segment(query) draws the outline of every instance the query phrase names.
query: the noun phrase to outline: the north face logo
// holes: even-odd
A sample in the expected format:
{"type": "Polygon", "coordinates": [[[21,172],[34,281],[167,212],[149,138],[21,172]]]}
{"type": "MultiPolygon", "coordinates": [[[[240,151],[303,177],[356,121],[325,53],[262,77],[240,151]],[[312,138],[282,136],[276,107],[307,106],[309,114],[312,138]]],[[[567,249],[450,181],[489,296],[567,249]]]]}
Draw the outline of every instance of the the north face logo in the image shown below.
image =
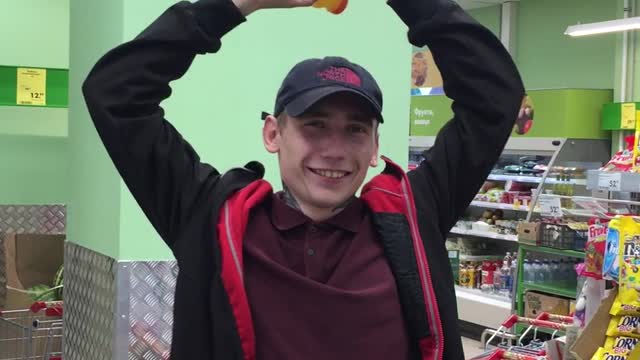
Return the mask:
{"type": "Polygon", "coordinates": [[[347,83],[353,85],[357,86],[361,86],[361,80],[359,76],[352,70],[348,68],[344,67],[330,67],[327,69],[322,71],[317,74],[321,79],[347,83]]]}

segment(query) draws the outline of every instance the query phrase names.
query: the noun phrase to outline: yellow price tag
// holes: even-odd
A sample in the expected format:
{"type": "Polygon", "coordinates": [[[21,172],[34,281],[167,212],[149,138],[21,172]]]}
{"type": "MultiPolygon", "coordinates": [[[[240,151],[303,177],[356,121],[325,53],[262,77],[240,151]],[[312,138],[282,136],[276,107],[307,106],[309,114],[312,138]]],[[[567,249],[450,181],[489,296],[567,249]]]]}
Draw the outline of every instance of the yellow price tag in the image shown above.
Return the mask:
{"type": "Polygon", "coordinates": [[[46,69],[26,68],[17,68],[17,105],[27,105],[46,106],[46,69]]]}
{"type": "Polygon", "coordinates": [[[635,129],[636,121],[636,103],[622,103],[621,106],[621,129],[635,129]]]}

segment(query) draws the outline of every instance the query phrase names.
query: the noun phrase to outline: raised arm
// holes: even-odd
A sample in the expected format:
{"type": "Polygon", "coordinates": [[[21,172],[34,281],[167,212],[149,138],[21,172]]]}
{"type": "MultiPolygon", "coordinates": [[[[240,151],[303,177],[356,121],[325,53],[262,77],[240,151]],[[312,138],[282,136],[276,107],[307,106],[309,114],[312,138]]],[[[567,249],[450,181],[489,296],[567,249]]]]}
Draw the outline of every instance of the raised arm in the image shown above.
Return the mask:
{"type": "MultiPolygon", "coordinates": [[[[438,216],[441,232],[448,232],[465,210],[483,183],[501,153],[512,130],[525,92],[520,76],[510,55],[495,36],[487,29],[479,24],[451,0],[389,0],[389,4],[409,27],[409,41],[416,46],[428,46],[442,74],[446,95],[452,99],[454,116],[440,131],[433,147],[425,153],[426,160],[415,170],[408,174],[415,196],[427,198],[436,205],[437,213],[430,216],[438,216]]],[[[415,199],[419,205],[421,199],[415,199]]]]}

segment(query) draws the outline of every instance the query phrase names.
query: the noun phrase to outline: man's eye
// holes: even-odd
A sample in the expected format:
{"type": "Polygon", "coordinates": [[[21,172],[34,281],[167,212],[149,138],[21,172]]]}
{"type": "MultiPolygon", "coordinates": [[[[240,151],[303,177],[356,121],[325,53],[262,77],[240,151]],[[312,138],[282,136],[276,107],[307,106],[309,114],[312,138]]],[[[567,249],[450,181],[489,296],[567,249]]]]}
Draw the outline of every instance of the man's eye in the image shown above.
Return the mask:
{"type": "Polygon", "coordinates": [[[319,121],[311,121],[306,123],[305,126],[319,128],[324,128],[325,126],[325,124],[323,122],[319,121]]]}
{"type": "Polygon", "coordinates": [[[366,133],[367,131],[367,129],[365,127],[361,126],[351,126],[350,128],[350,132],[355,133],[366,133]]]}

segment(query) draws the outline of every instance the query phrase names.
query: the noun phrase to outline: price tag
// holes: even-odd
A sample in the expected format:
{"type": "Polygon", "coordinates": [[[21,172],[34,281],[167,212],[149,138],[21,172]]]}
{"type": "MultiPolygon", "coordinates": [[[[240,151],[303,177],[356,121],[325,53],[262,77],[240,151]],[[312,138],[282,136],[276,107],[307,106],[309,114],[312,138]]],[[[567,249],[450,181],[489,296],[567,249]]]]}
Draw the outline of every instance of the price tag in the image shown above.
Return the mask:
{"type": "Polygon", "coordinates": [[[613,172],[610,173],[604,172],[599,174],[598,181],[598,188],[602,190],[615,191],[621,191],[621,173],[613,172]]]}
{"type": "Polygon", "coordinates": [[[548,196],[544,195],[540,195],[539,200],[539,204],[541,209],[541,213],[543,217],[547,217],[560,218],[563,216],[562,208],[560,198],[556,197],[548,196]]]}
{"type": "Polygon", "coordinates": [[[16,101],[18,105],[29,105],[46,106],[46,69],[26,68],[17,68],[17,92],[16,101]]]}
{"type": "Polygon", "coordinates": [[[636,125],[636,103],[622,103],[621,106],[621,129],[635,129],[636,125]]]}

